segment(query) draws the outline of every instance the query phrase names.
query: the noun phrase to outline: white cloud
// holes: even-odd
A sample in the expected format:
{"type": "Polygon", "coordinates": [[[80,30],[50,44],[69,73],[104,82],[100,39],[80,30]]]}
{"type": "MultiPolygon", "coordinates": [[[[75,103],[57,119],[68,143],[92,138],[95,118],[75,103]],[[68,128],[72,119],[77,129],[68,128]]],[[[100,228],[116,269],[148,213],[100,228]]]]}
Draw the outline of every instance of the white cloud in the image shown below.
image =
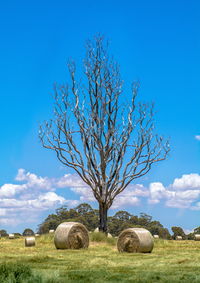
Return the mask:
{"type": "Polygon", "coordinates": [[[0,211],[0,216],[5,216],[6,214],[6,209],[1,208],[0,211]]]}
{"type": "Polygon", "coordinates": [[[183,177],[179,178],[176,178],[173,183],[172,186],[172,188],[177,189],[185,189],[189,188],[190,189],[194,189],[199,188],[200,190],[200,175],[195,173],[191,174],[186,174],[181,176],[183,177]]]}
{"type": "Polygon", "coordinates": [[[71,190],[77,194],[80,195],[80,201],[83,202],[94,202],[95,200],[94,196],[91,189],[88,187],[72,187],[71,190]]]}
{"type": "Polygon", "coordinates": [[[43,187],[47,188],[51,187],[51,183],[50,183],[48,178],[43,178],[32,173],[28,172],[27,173],[24,169],[20,169],[19,168],[18,173],[15,179],[15,180],[20,181],[27,181],[27,186],[33,186],[43,188],[43,187]]]}
{"type": "Polygon", "coordinates": [[[180,178],[176,178],[173,183],[173,184],[166,187],[161,183],[151,183],[149,187],[150,195],[150,199],[149,197],[148,202],[151,204],[155,204],[160,202],[161,200],[164,201],[166,206],[168,207],[190,209],[198,209],[198,205],[193,206],[195,202],[199,199],[200,195],[200,176],[197,174],[186,174],[188,175],[184,175],[180,178]]]}
{"type": "Polygon", "coordinates": [[[62,197],[57,195],[56,193],[52,192],[48,192],[48,193],[41,195],[40,195],[38,199],[41,201],[53,202],[57,202],[58,200],[58,202],[63,203],[65,199],[62,197]]]}
{"type": "Polygon", "coordinates": [[[29,205],[35,208],[44,209],[42,210],[47,209],[53,207],[57,204],[61,205],[65,203],[65,199],[62,197],[57,195],[56,193],[52,192],[47,192],[49,193],[39,195],[38,198],[39,199],[31,200],[27,201],[29,205]]]}
{"type": "Polygon", "coordinates": [[[18,218],[18,219],[13,218],[9,217],[4,217],[6,218],[2,218],[1,221],[1,225],[4,225],[16,227],[18,225],[22,223],[22,221],[25,222],[24,220],[18,218]]]}
{"type": "Polygon", "coordinates": [[[148,199],[148,203],[151,204],[157,204],[161,201],[160,200],[156,199],[150,199],[152,198],[148,199]]]}
{"type": "Polygon", "coordinates": [[[13,197],[15,195],[20,193],[26,189],[27,187],[26,185],[22,185],[10,184],[4,184],[4,185],[0,187],[0,197],[13,197]]]}
{"type": "Polygon", "coordinates": [[[136,185],[130,184],[132,185],[129,185],[125,191],[124,191],[128,197],[128,195],[131,195],[139,197],[148,197],[149,195],[149,190],[141,184],[134,184],[136,185]]]}
{"type": "Polygon", "coordinates": [[[161,198],[165,197],[166,191],[166,190],[162,183],[158,182],[153,182],[155,183],[151,183],[149,187],[150,195],[149,203],[153,204],[158,203],[159,203],[161,198]]]}
{"type": "MultiPolygon", "coordinates": [[[[139,198],[137,197],[146,197],[150,194],[149,193],[143,185],[139,184],[135,185],[131,185],[126,189],[119,195],[115,199],[111,208],[112,209],[124,208],[128,206],[138,206],[140,202],[139,198]]],[[[92,202],[96,201],[93,194],[91,189],[83,183],[81,187],[72,187],[71,190],[77,194],[80,195],[80,201],[83,202],[92,202]]]]}
{"type": "Polygon", "coordinates": [[[183,229],[185,234],[187,235],[194,232],[194,229],[183,229]]]}
{"type": "Polygon", "coordinates": [[[58,179],[56,183],[57,187],[61,188],[70,187],[86,187],[86,185],[80,177],[74,174],[65,174],[64,176],[58,179]]]}
{"type": "Polygon", "coordinates": [[[111,205],[111,209],[115,209],[124,208],[124,209],[128,206],[138,206],[140,204],[140,200],[136,197],[132,196],[133,197],[128,197],[124,194],[125,195],[119,195],[114,201],[112,207],[111,205]]]}
{"type": "Polygon", "coordinates": [[[185,209],[190,208],[192,202],[193,201],[184,199],[176,198],[171,198],[173,199],[168,199],[165,204],[166,204],[167,207],[178,208],[185,209]]]}
{"type": "Polygon", "coordinates": [[[177,198],[185,200],[190,200],[192,201],[198,199],[200,195],[200,190],[188,190],[184,191],[181,191],[175,192],[175,196],[177,196],[177,198]]]}
{"type": "Polygon", "coordinates": [[[196,202],[195,204],[191,206],[192,211],[193,210],[198,210],[196,211],[200,210],[200,202],[196,202]]]}
{"type": "Polygon", "coordinates": [[[149,192],[144,186],[140,184],[135,184],[137,185],[131,185],[126,188],[122,193],[118,195],[114,201],[112,207],[111,205],[111,209],[119,209],[123,208],[124,209],[127,207],[131,206],[136,206],[140,205],[140,201],[139,197],[147,197],[149,196],[149,192]]]}
{"type": "Polygon", "coordinates": [[[26,174],[25,169],[20,168],[19,170],[18,168],[18,172],[16,178],[15,176],[15,180],[19,181],[23,181],[27,179],[26,178],[27,172],[26,174]]]}
{"type": "Polygon", "coordinates": [[[38,176],[35,174],[27,172],[23,169],[19,169],[17,175],[15,179],[16,182],[20,182],[20,184],[5,184],[0,187],[0,219],[1,223],[6,223],[10,225],[17,225],[21,222],[26,222],[26,218],[30,221],[38,221],[38,217],[41,213],[43,211],[52,209],[53,210],[57,207],[66,204],[70,206],[78,205],[79,200],[68,200],[61,196],[56,193],[56,188],[62,187],[63,179],[67,185],[72,184],[73,177],[69,176],[72,179],[67,184],[67,176],[65,175],[64,177],[56,179],[38,176]],[[14,218],[17,221],[13,221],[14,218]]]}
{"type": "MultiPolygon", "coordinates": [[[[66,174],[59,178],[51,178],[38,176],[23,169],[19,169],[15,181],[18,184],[3,184],[0,188],[0,220],[2,224],[6,223],[10,225],[18,225],[20,221],[25,223],[34,222],[38,223],[38,218],[41,213],[46,210],[54,210],[61,205],[66,204],[70,207],[76,206],[82,202],[92,202],[96,201],[90,188],[84,183],[80,177],[75,174],[66,174]],[[66,190],[67,188],[77,195],[74,199],[66,199],[62,196],[58,195],[57,190],[58,188],[66,190]],[[16,222],[12,220],[16,218],[16,222]]],[[[156,205],[162,201],[165,205],[167,207],[196,210],[200,210],[200,175],[193,173],[191,174],[185,174],[179,178],[175,178],[173,182],[169,186],[165,186],[160,182],[151,182],[148,188],[141,184],[130,184],[121,194],[117,196],[112,205],[111,209],[123,209],[140,205],[142,199],[146,198],[149,204],[156,205]]]]}
{"type": "Polygon", "coordinates": [[[5,184],[0,187],[0,220],[2,224],[11,225],[17,226],[20,222],[22,223],[28,221],[34,221],[38,223],[38,218],[41,213],[46,210],[50,210],[54,211],[58,207],[66,203],[70,207],[77,206],[80,202],[95,201],[94,197],[91,190],[86,185],[79,176],[72,174],[67,174],[59,178],[51,178],[38,176],[21,168],[16,175],[15,180],[19,184],[5,184]],[[78,195],[77,199],[66,199],[55,192],[59,188],[68,189],[72,191],[78,195]],[[13,221],[13,219],[17,219],[17,221],[13,221]]]}
{"type": "Polygon", "coordinates": [[[19,209],[23,210],[32,209],[37,209],[40,211],[45,210],[49,208],[53,207],[57,204],[61,205],[65,203],[66,200],[62,197],[53,192],[48,192],[50,193],[42,194],[38,195],[38,198],[34,199],[25,200],[15,199],[10,199],[12,198],[6,199],[0,199],[0,206],[4,208],[11,208],[16,211],[19,209]]]}
{"type": "Polygon", "coordinates": [[[200,141],[200,135],[195,135],[195,139],[199,141],[200,141]]]}

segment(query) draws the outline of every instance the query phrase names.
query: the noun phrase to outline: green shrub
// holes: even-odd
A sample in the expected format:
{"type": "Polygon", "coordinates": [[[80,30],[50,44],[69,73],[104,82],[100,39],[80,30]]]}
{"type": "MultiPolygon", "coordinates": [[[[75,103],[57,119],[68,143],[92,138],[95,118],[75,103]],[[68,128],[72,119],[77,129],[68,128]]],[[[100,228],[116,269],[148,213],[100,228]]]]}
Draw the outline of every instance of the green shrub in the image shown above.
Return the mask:
{"type": "Polygon", "coordinates": [[[40,243],[46,244],[50,242],[53,242],[54,238],[54,233],[49,233],[47,234],[43,234],[42,237],[41,235],[39,239],[40,243]]]}
{"type": "Polygon", "coordinates": [[[108,238],[105,233],[101,232],[92,232],[90,235],[90,240],[94,242],[103,242],[113,245],[117,244],[116,243],[116,239],[114,238],[108,238]]]}
{"type": "Polygon", "coordinates": [[[21,234],[19,233],[14,233],[15,240],[16,238],[20,238],[21,236],[21,234]]]}
{"type": "Polygon", "coordinates": [[[11,263],[4,263],[0,265],[0,282],[7,282],[18,283],[22,282],[32,276],[32,272],[29,266],[23,264],[11,263]]]}
{"type": "Polygon", "coordinates": [[[116,242],[117,242],[115,238],[113,237],[111,238],[107,238],[106,241],[107,243],[114,246],[115,244],[116,246],[116,242]]]}
{"type": "Polygon", "coordinates": [[[106,242],[107,238],[106,234],[102,232],[92,232],[90,235],[90,237],[91,241],[98,242],[106,242]]]}
{"type": "Polygon", "coordinates": [[[10,263],[4,263],[0,264],[0,282],[3,283],[60,283],[57,279],[51,278],[41,278],[43,277],[39,274],[34,274],[31,269],[29,265],[16,263],[8,262],[10,263]]]}

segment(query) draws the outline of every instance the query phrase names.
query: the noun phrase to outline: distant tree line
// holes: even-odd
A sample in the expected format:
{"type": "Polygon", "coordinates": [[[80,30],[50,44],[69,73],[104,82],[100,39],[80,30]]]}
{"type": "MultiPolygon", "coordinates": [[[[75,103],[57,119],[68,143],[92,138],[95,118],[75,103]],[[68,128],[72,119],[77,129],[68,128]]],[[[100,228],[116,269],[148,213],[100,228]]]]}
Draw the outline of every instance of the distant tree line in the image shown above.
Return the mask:
{"type": "MultiPolygon", "coordinates": [[[[26,228],[23,232],[22,234],[18,233],[13,233],[16,239],[17,238],[23,236],[33,236],[35,234],[33,230],[29,228],[26,228]]],[[[2,229],[1,231],[0,229],[0,236],[3,237],[7,237],[9,235],[6,230],[2,229]]]]}
{"type": "MultiPolygon", "coordinates": [[[[89,231],[92,231],[99,226],[99,212],[97,209],[93,209],[88,203],[83,203],[72,209],[68,209],[67,206],[63,206],[57,209],[55,214],[51,214],[39,225],[38,232],[41,234],[48,233],[50,229],[56,229],[59,224],[65,221],[70,221],[79,222],[85,225],[89,231]]],[[[148,229],[153,235],[156,234],[160,236],[160,238],[167,239],[171,239],[171,236],[167,228],[164,228],[162,224],[158,221],[152,220],[152,216],[145,213],[141,213],[139,217],[131,214],[126,211],[117,211],[114,216],[108,216],[108,232],[114,236],[118,236],[121,231],[127,228],[134,227],[142,227],[148,229]]]]}
{"type": "MultiPolygon", "coordinates": [[[[152,235],[159,235],[160,238],[165,239],[176,239],[177,236],[182,236],[183,240],[194,240],[194,234],[200,234],[200,227],[195,228],[193,233],[186,234],[181,227],[173,226],[171,228],[173,235],[170,234],[167,228],[164,228],[162,224],[158,221],[152,220],[152,216],[145,213],[142,213],[138,216],[133,215],[126,211],[122,210],[115,213],[115,215],[108,217],[108,232],[114,236],[118,236],[121,231],[127,228],[136,227],[140,227],[145,228],[150,231],[152,235]]],[[[93,209],[88,203],[83,203],[72,209],[68,209],[68,206],[63,206],[57,209],[55,214],[51,214],[39,225],[38,230],[38,234],[45,234],[49,232],[49,230],[53,229],[55,230],[60,223],[65,222],[79,222],[85,225],[89,231],[94,231],[98,227],[99,223],[99,212],[97,209],[93,209]]],[[[33,230],[29,228],[26,228],[21,235],[20,233],[14,233],[15,237],[26,236],[32,236],[35,234],[33,230]]],[[[0,237],[7,237],[8,235],[6,230],[2,229],[0,232],[0,237]]]]}

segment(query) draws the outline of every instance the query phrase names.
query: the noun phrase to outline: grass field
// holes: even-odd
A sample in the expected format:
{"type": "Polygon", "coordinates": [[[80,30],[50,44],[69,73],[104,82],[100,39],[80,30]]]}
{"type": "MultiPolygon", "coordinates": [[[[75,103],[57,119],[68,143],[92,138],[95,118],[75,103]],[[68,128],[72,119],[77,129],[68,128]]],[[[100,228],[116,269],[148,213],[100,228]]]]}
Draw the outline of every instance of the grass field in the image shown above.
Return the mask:
{"type": "Polygon", "coordinates": [[[29,283],[33,282],[38,283],[89,282],[171,282],[200,282],[200,242],[190,241],[178,241],[156,240],[152,254],[137,254],[119,253],[116,248],[116,239],[111,239],[109,243],[105,242],[98,242],[90,241],[90,247],[86,250],[56,250],[53,243],[53,235],[49,235],[36,238],[36,247],[24,247],[24,239],[22,238],[11,240],[4,238],[0,239],[0,282],[19,283],[24,282],[29,283]]]}

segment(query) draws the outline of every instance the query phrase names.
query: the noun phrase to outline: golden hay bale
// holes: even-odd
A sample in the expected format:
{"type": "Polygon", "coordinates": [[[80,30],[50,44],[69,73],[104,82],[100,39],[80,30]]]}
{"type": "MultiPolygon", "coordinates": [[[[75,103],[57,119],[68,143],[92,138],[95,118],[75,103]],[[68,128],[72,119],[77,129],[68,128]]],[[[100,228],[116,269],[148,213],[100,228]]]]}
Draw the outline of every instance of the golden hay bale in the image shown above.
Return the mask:
{"type": "Polygon", "coordinates": [[[39,237],[41,235],[37,233],[36,232],[35,237],[39,237]]]}
{"type": "Polygon", "coordinates": [[[89,245],[89,234],[87,230],[83,224],[76,222],[65,222],[60,224],[57,228],[55,232],[54,239],[54,243],[57,249],[74,249],[87,248],[89,245]]]}
{"type": "Polygon", "coordinates": [[[25,246],[28,247],[35,246],[35,237],[26,237],[25,240],[25,246]]]}
{"type": "Polygon", "coordinates": [[[159,235],[153,235],[154,239],[159,239],[159,235]]]}
{"type": "Polygon", "coordinates": [[[15,238],[14,234],[9,234],[9,239],[14,239],[15,238]]]}
{"type": "Polygon", "coordinates": [[[56,230],[53,229],[49,230],[49,233],[54,233],[55,231],[56,230]]]}
{"type": "Polygon", "coordinates": [[[194,237],[195,242],[196,241],[200,241],[200,234],[195,234],[194,237]]]}
{"type": "Polygon", "coordinates": [[[118,251],[123,252],[127,252],[134,253],[138,252],[145,253],[149,253],[152,251],[154,244],[153,238],[150,232],[147,230],[143,228],[130,228],[123,230],[120,234],[118,238],[117,245],[118,251]]]}
{"type": "Polygon", "coordinates": [[[176,236],[176,240],[182,240],[182,236],[176,236]]]}

